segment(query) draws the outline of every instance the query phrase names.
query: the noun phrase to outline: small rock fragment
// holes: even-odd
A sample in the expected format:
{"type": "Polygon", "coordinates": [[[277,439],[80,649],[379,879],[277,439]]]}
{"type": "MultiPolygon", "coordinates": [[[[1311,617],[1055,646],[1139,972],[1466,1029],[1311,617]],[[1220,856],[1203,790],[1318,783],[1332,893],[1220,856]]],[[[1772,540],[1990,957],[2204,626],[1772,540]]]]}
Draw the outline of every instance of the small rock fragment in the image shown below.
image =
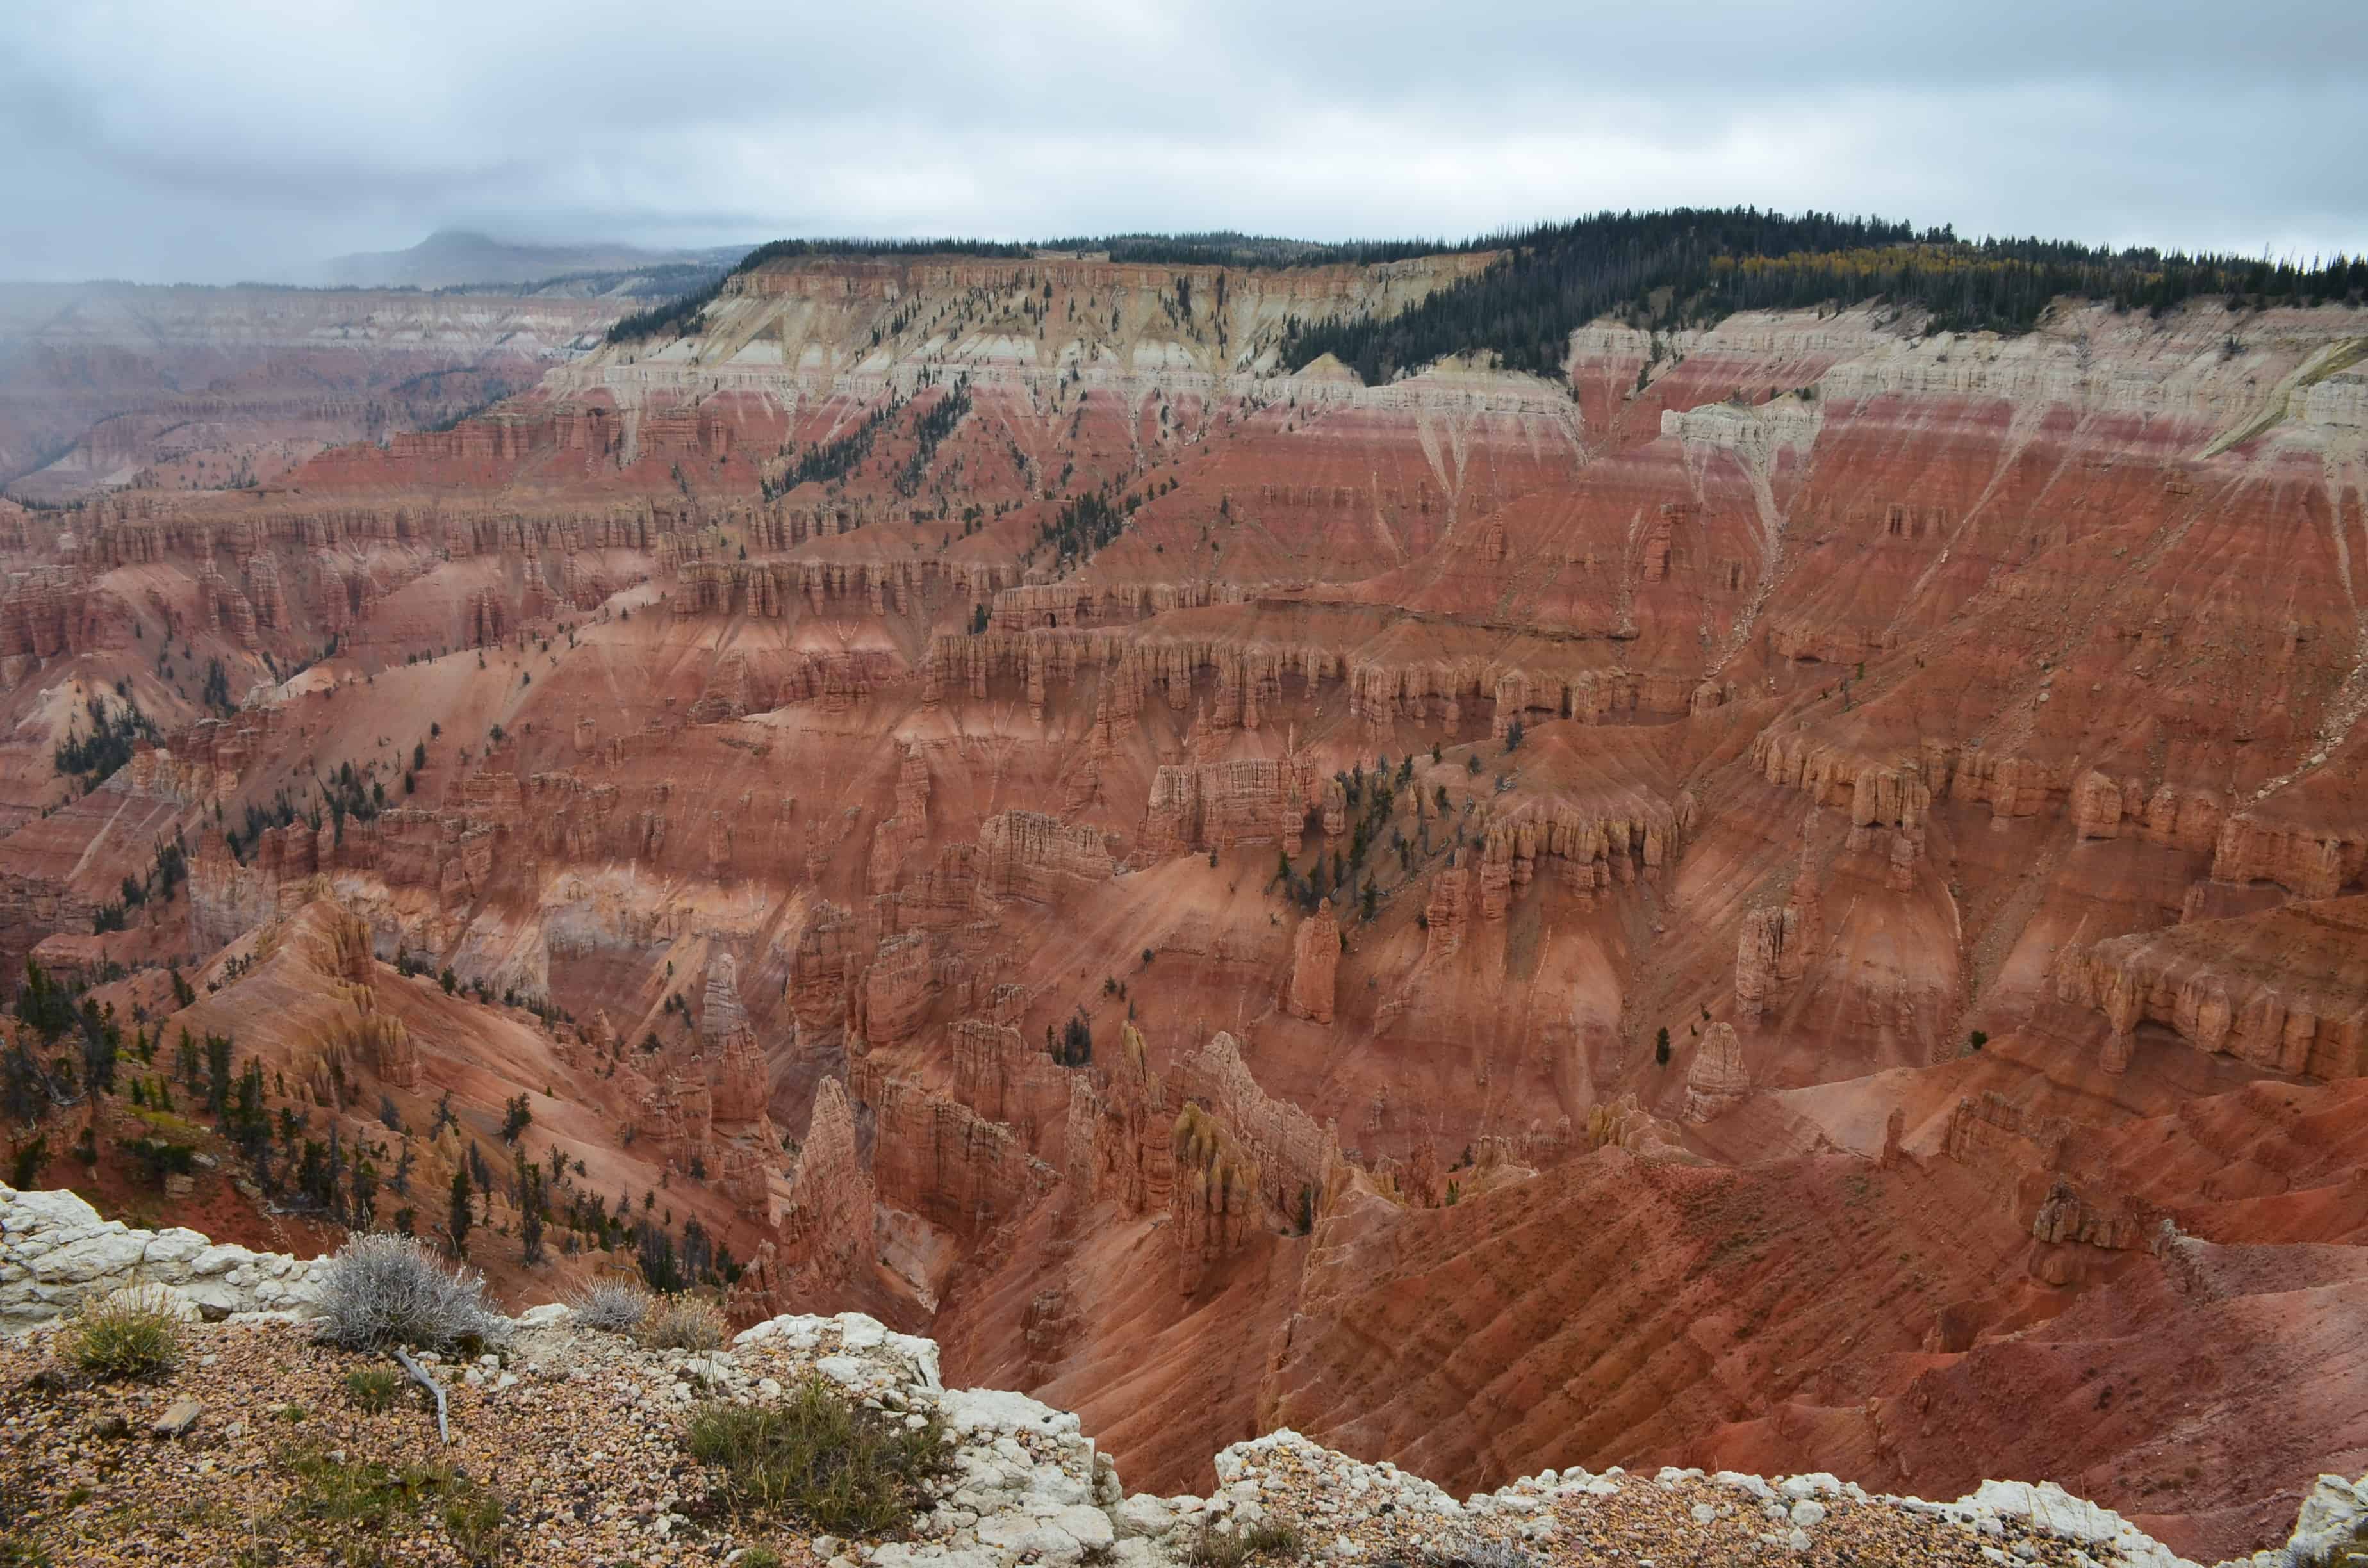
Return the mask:
{"type": "Polygon", "coordinates": [[[197,1423],[202,1412],[202,1404],[195,1399],[184,1397],[174,1402],[152,1426],[152,1435],[161,1438],[177,1438],[188,1432],[197,1423]]]}

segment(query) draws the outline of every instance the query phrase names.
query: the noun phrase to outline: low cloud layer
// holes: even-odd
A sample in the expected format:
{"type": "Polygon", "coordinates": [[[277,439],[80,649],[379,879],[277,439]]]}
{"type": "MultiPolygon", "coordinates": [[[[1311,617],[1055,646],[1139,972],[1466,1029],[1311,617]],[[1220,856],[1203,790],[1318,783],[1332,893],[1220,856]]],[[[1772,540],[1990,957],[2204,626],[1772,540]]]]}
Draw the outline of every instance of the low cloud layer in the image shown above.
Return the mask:
{"type": "Polygon", "coordinates": [[[748,0],[526,0],[289,1],[82,0],[0,8],[0,277],[205,280],[298,276],[334,253],[406,246],[438,226],[470,226],[514,240],[613,239],[660,246],[848,233],[1030,237],[1139,229],[1233,228],[1319,238],[1469,233],[1610,207],[1737,203],[1877,213],[1990,232],[2307,256],[2368,247],[2368,8],[2352,0],[2269,0],[2248,6],[2008,0],[1878,7],[1839,0],[1715,0],[1678,7],[1527,0],[1452,7],[1384,1],[1148,6],[1131,0],[969,5],[896,0],[821,9],[748,0]]]}

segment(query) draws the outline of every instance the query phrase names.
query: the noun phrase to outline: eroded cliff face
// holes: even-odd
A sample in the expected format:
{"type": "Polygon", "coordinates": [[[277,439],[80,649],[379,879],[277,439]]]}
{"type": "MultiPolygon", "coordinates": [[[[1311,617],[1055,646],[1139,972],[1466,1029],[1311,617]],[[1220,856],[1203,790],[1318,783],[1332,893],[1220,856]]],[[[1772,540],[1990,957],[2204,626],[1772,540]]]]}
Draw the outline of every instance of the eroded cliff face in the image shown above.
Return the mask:
{"type": "Polygon", "coordinates": [[[0,283],[0,479],[24,496],[55,504],[128,485],[178,492],[272,484],[328,448],[440,423],[528,386],[569,346],[596,340],[632,301],[492,293],[159,287],[118,283],[50,284],[0,283]]]}
{"type": "MultiPolygon", "coordinates": [[[[1473,258],[1352,272],[1125,267],[1085,261],[795,262],[745,274],[693,336],[591,354],[456,430],[323,455],[288,490],[203,499],[140,491],[60,517],[6,517],[4,953],[89,921],[178,834],[189,872],[76,962],[182,962],[193,1005],[148,969],[96,994],[174,1028],[229,1028],[351,1139],[389,1093],[421,1175],[448,1176],[527,1094],[526,1154],[560,1161],[570,1200],[728,1247],[743,1315],[855,1307],[939,1336],[962,1376],[1053,1391],[1144,1480],[1181,1483],[1222,1444],[1278,1422],[1473,1486],[1546,1464],[1745,1459],[1924,1491],[2050,1468],[2198,1552],[2249,1545],[2318,1463],[2368,1469],[2355,1400],[2315,1401],[2288,1446],[2230,1457],[2272,1381],[2358,1382],[2365,1293],[2315,1246],[2353,1239],[2362,1143],[2342,1123],[2362,1075],[2368,668],[2349,543],[2368,521],[2360,312],[2184,312],[2157,320],[2066,302],[2022,338],[1925,336],[1883,312],[1740,316],[1675,337],[1588,326],[1559,383],[1452,363],[1373,389],[1329,367],[1274,373],[1281,322],[1322,309],[1396,309],[1473,258]],[[151,724],[97,790],[56,765],[95,697],[151,724]],[[2173,1413],[2150,1403],[2248,1322],[2264,1373],[2173,1413]],[[2286,1269],[2326,1303],[2307,1323],[2279,1300],[2286,1269]]],[[[499,1268],[556,1288],[600,1246],[527,1266],[510,1232],[499,1268]]]]}

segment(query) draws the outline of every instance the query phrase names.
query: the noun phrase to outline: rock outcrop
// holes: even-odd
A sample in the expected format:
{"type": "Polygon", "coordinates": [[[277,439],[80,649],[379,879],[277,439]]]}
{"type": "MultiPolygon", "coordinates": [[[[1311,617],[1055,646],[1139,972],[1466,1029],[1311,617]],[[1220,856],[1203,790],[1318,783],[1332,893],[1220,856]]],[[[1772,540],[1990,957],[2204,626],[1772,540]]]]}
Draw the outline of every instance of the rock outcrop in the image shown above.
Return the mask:
{"type": "Polygon", "coordinates": [[[1293,937],[1292,964],[1285,1000],[1290,1012],[1318,1023],[1331,1023],[1334,1015],[1338,961],[1343,945],[1339,926],[1326,903],[1301,923],[1293,937]]]}
{"type": "Polygon", "coordinates": [[[190,1229],[146,1231],[102,1218],[78,1195],[63,1189],[22,1191],[0,1187],[0,1324],[16,1326],[45,1322],[131,1283],[159,1287],[211,1319],[241,1312],[303,1312],[317,1293],[316,1264],[281,1255],[216,1244],[190,1229]]]}
{"type": "Polygon", "coordinates": [[[1703,1034],[1687,1074],[1683,1119],[1695,1123],[1708,1122],[1737,1103],[1750,1092],[1750,1076],[1740,1042],[1732,1026],[1721,1021],[1713,1023],[1703,1034]]]}
{"type": "Polygon", "coordinates": [[[2183,925],[2157,932],[2115,937],[2058,959],[2056,992],[2062,1000],[2101,1012],[2110,1029],[2102,1058],[2109,1070],[2124,1071],[2135,1048],[2135,1032],[2144,1023],[2162,1025],[2192,1046],[2275,1072],[2330,1079],[2368,1074],[2368,978],[2357,961],[2368,937],[2368,898],[2292,903],[2260,915],[2183,925]]]}
{"type": "Polygon", "coordinates": [[[789,1262],[810,1270],[814,1290],[823,1290],[846,1283],[855,1268],[869,1262],[873,1251],[875,1190],[858,1153],[854,1113],[846,1091],[836,1079],[825,1079],[818,1091],[780,1227],[789,1262]]]}

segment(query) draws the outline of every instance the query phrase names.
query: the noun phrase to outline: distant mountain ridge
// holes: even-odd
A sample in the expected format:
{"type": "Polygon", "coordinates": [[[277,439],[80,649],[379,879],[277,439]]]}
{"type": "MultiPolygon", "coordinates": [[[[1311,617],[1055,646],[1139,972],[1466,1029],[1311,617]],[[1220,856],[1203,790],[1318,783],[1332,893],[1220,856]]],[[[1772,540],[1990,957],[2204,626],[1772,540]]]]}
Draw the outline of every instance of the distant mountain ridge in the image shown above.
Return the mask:
{"type": "Polygon", "coordinates": [[[431,289],[470,284],[522,284],[580,273],[619,273],[687,265],[730,266],[751,247],[730,245],[702,249],[651,250],[618,243],[515,244],[472,230],[446,229],[436,231],[416,245],[399,251],[358,253],[334,257],[323,265],[316,281],[335,287],[412,287],[431,289]]]}

